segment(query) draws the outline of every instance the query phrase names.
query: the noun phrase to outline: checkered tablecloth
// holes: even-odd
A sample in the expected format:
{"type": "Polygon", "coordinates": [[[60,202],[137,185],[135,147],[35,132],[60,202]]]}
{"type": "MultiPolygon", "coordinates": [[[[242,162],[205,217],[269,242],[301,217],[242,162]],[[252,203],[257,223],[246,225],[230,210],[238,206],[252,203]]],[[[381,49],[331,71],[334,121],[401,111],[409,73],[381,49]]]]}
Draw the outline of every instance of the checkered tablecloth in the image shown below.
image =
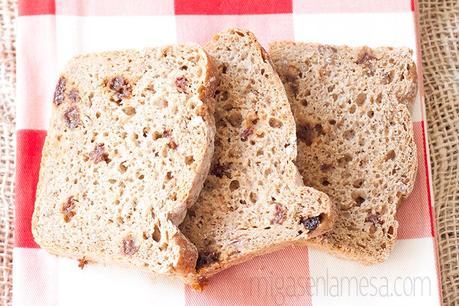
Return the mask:
{"type": "Polygon", "coordinates": [[[13,297],[15,305],[289,305],[440,305],[439,281],[430,182],[429,161],[426,140],[425,118],[416,5],[408,0],[332,0],[328,1],[306,0],[218,0],[211,1],[183,0],[148,1],[144,0],[69,0],[65,1],[43,0],[21,0],[19,4],[19,16],[17,22],[17,128],[16,231],[13,272],[14,288],[13,297]],[[218,274],[202,293],[196,293],[176,280],[118,267],[91,264],[80,270],[76,261],[52,256],[40,249],[33,239],[30,226],[42,148],[48,124],[54,87],[60,70],[69,58],[78,53],[117,49],[149,47],[179,42],[192,41],[203,43],[217,31],[234,26],[246,28],[254,32],[262,44],[281,39],[350,45],[389,46],[407,46],[417,51],[414,55],[418,63],[420,91],[412,110],[414,133],[418,149],[419,166],[415,189],[410,197],[402,204],[397,217],[400,222],[397,247],[386,263],[365,267],[353,262],[343,261],[316,250],[304,248],[291,248],[261,257],[218,274]]]}

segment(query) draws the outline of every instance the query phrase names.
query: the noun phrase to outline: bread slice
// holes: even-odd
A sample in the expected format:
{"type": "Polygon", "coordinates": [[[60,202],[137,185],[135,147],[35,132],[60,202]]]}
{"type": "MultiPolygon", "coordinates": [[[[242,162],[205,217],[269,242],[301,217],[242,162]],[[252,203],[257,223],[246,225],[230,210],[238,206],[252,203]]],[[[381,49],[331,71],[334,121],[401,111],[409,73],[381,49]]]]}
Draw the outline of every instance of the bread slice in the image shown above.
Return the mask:
{"type": "Polygon", "coordinates": [[[356,260],[369,264],[381,262],[386,259],[393,248],[396,240],[398,224],[395,218],[397,206],[413,189],[417,168],[416,148],[413,137],[412,123],[408,107],[416,96],[416,67],[411,58],[412,54],[409,49],[384,47],[379,48],[335,46],[288,42],[275,42],[269,48],[275,67],[285,86],[296,121],[299,153],[297,163],[305,183],[327,193],[339,209],[340,215],[333,230],[325,235],[311,240],[310,244],[345,258],[356,260]]]}
{"type": "Polygon", "coordinates": [[[197,289],[204,279],[226,268],[254,257],[288,245],[303,243],[308,239],[328,231],[334,222],[335,212],[328,198],[325,194],[303,185],[298,171],[293,162],[297,153],[296,145],[295,124],[282,83],[270,63],[268,55],[259,44],[253,34],[244,30],[229,29],[214,36],[204,48],[214,60],[220,72],[221,81],[215,93],[216,103],[216,124],[217,128],[215,152],[210,172],[196,205],[191,208],[180,228],[185,235],[197,246],[199,253],[196,273],[189,276],[187,282],[195,285],[197,289]]]}
{"type": "Polygon", "coordinates": [[[33,234],[38,244],[53,254],[78,258],[84,261],[111,262],[145,268],[159,273],[183,275],[195,269],[197,250],[178,230],[177,225],[182,222],[187,210],[195,201],[207,175],[213,153],[215,129],[211,104],[215,81],[214,70],[204,50],[196,45],[180,45],[154,49],[119,51],[83,55],[73,58],[64,69],[56,87],[51,121],[43,152],[33,220],[33,234]]]}

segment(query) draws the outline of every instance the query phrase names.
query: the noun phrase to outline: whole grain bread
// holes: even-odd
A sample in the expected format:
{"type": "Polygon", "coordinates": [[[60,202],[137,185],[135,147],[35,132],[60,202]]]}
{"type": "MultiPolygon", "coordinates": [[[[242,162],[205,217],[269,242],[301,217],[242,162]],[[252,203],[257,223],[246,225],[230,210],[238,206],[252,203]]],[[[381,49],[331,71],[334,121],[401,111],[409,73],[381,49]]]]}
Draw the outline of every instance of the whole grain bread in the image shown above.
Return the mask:
{"type": "Polygon", "coordinates": [[[254,257],[290,245],[303,243],[308,239],[330,230],[336,215],[328,197],[323,193],[303,185],[300,175],[294,163],[297,154],[295,124],[283,85],[270,63],[269,56],[259,44],[252,33],[238,29],[229,29],[214,36],[204,48],[214,60],[220,73],[220,82],[215,93],[216,103],[215,117],[217,130],[215,144],[215,152],[210,172],[196,205],[191,208],[180,228],[187,238],[195,244],[199,252],[196,273],[190,274],[187,280],[198,290],[204,279],[226,268],[254,257]]]}
{"type": "Polygon", "coordinates": [[[216,83],[214,68],[204,50],[196,45],[178,45],[161,48],[107,52],[77,56],[67,64],[57,84],[54,96],[52,116],[43,151],[33,221],[33,234],[38,244],[53,254],[77,258],[83,261],[110,262],[144,268],[161,273],[182,275],[194,270],[198,254],[195,246],[184,237],[177,227],[182,221],[188,208],[195,202],[209,169],[213,152],[215,129],[212,98],[216,83]]]}
{"type": "Polygon", "coordinates": [[[397,206],[413,189],[417,168],[416,148],[413,137],[412,123],[408,107],[416,96],[416,67],[411,58],[413,53],[409,49],[384,47],[379,48],[336,46],[288,42],[275,42],[269,48],[275,67],[285,86],[297,125],[298,145],[298,156],[297,163],[305,184],[316,188],[328,194],[341,212],[333,230],[322,236],[311,240],[310,244],[342,257],[370,264],[384,261],[392,250],[396,240],[398,223],[395,217],[397,206]]]}

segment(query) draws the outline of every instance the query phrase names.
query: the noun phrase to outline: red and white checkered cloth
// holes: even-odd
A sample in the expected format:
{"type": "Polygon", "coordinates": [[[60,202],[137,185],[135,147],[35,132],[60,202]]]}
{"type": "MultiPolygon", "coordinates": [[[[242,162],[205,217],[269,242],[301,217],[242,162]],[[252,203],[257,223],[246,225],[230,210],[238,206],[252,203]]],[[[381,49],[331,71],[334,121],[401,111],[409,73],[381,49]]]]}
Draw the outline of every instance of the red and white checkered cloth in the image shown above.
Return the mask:
{"type": "Polygon", "coordinates": [[[17,27],[17,163],[16,194],[16,239],[14,251],[14,305],[289,305],[440,305],[440,291],[432,205],[420,55],[416,5],[409,0],[386,0],[382,1],[360,0],[216,0],[212,1],[182,0],[149,1],[145,0],[20,0],[17,27]],[[401,207],[397,217],[400,222],[399,240],[393,253],[386,263],[367,267],[353,262],[340,260],[316,250],[304,248],[291,248],[261,257],[223,272],[214,277],[203,293],[195,293],[178,281],[133,270],[110,266],[89,265],[80,271],[76,261],[52,256],[39,248],[31,233],[31,222],[42,147],[47,129],[54,86],[60,70],[69,58],[78,53],[117,49],[148,47],[187,41],[205,42],[217,31],[234,26],[246,28],[254,32],[262,44],[281,39],[338,44],[380,46],[406,46],[416,50],[414,55],[418,62],[420,91],[412,110],[414,133],[418,149],[419,170],[414,191],[401,207]]]}

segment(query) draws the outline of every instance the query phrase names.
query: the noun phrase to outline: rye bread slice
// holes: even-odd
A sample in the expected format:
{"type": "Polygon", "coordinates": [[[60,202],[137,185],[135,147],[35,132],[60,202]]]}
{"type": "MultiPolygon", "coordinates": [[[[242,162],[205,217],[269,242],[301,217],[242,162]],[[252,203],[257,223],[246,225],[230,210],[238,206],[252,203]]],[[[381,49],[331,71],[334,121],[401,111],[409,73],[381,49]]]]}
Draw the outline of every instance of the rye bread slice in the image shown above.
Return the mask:
{"type": "Polygon", "coordinates": [[[414,101],[417,89],[416,76],[416,67],[411,58],[413,53],[409,49],[384,47],[379,48],[336,46],[289,42],[275,42],[269,48],[275,67],[285,86],[297,125],[298,151],[297,165],[305,183],[327,193],[339,209],[340,214],[333,230],[325,235],[311,240],[310,244],[342,257],[370,264],[384,261],[389,255],[396,241],[398,223],[395,217],[397,206],[413,189],[417,168],[416,147],[414,141],[411,117],[407,106],[414,101]]]}
{"type": "Polygon", "coordinates": [[[155,272],[182,275],[194,270],[198,254],[195,246],[184,237],[177,227],[182,221],[188,208],[195,202],[207,175],[213,153],[215,129],[212,98],[216,82],[213,66],[204,50],[196,45],[177,45],[152,49],[117,51],[83,55],[73,58],[64,69],[56,87],[51,121],[43,150],[33,221],[33,234],[38,244],[53,254],[98,262],[109,262],[145,268],[155,272]]]}
{"type": "Polygon", "coordinates": [[[196,273],[190,274],[188,280],[197,290],[204,279],[222,270],[255,257],[289,245],[303,243],[308,239],[330,230],[335,218],[335,211],[328,197],[323,193],[305,186],[294,163],[297,152],[294,120],[283,85],[270,63],[269,56],[259,44],[253,34],[244,30],[230,29],[215,35],[204,48],[213,59],[220,73],[220,82],[215,93],[216,103],[215,117],[217,130],[215,142],[215,151],[210,172],[196,205],[191,208],[180,228],[186,237],[195,244],[199,252],[196,273]]]}

